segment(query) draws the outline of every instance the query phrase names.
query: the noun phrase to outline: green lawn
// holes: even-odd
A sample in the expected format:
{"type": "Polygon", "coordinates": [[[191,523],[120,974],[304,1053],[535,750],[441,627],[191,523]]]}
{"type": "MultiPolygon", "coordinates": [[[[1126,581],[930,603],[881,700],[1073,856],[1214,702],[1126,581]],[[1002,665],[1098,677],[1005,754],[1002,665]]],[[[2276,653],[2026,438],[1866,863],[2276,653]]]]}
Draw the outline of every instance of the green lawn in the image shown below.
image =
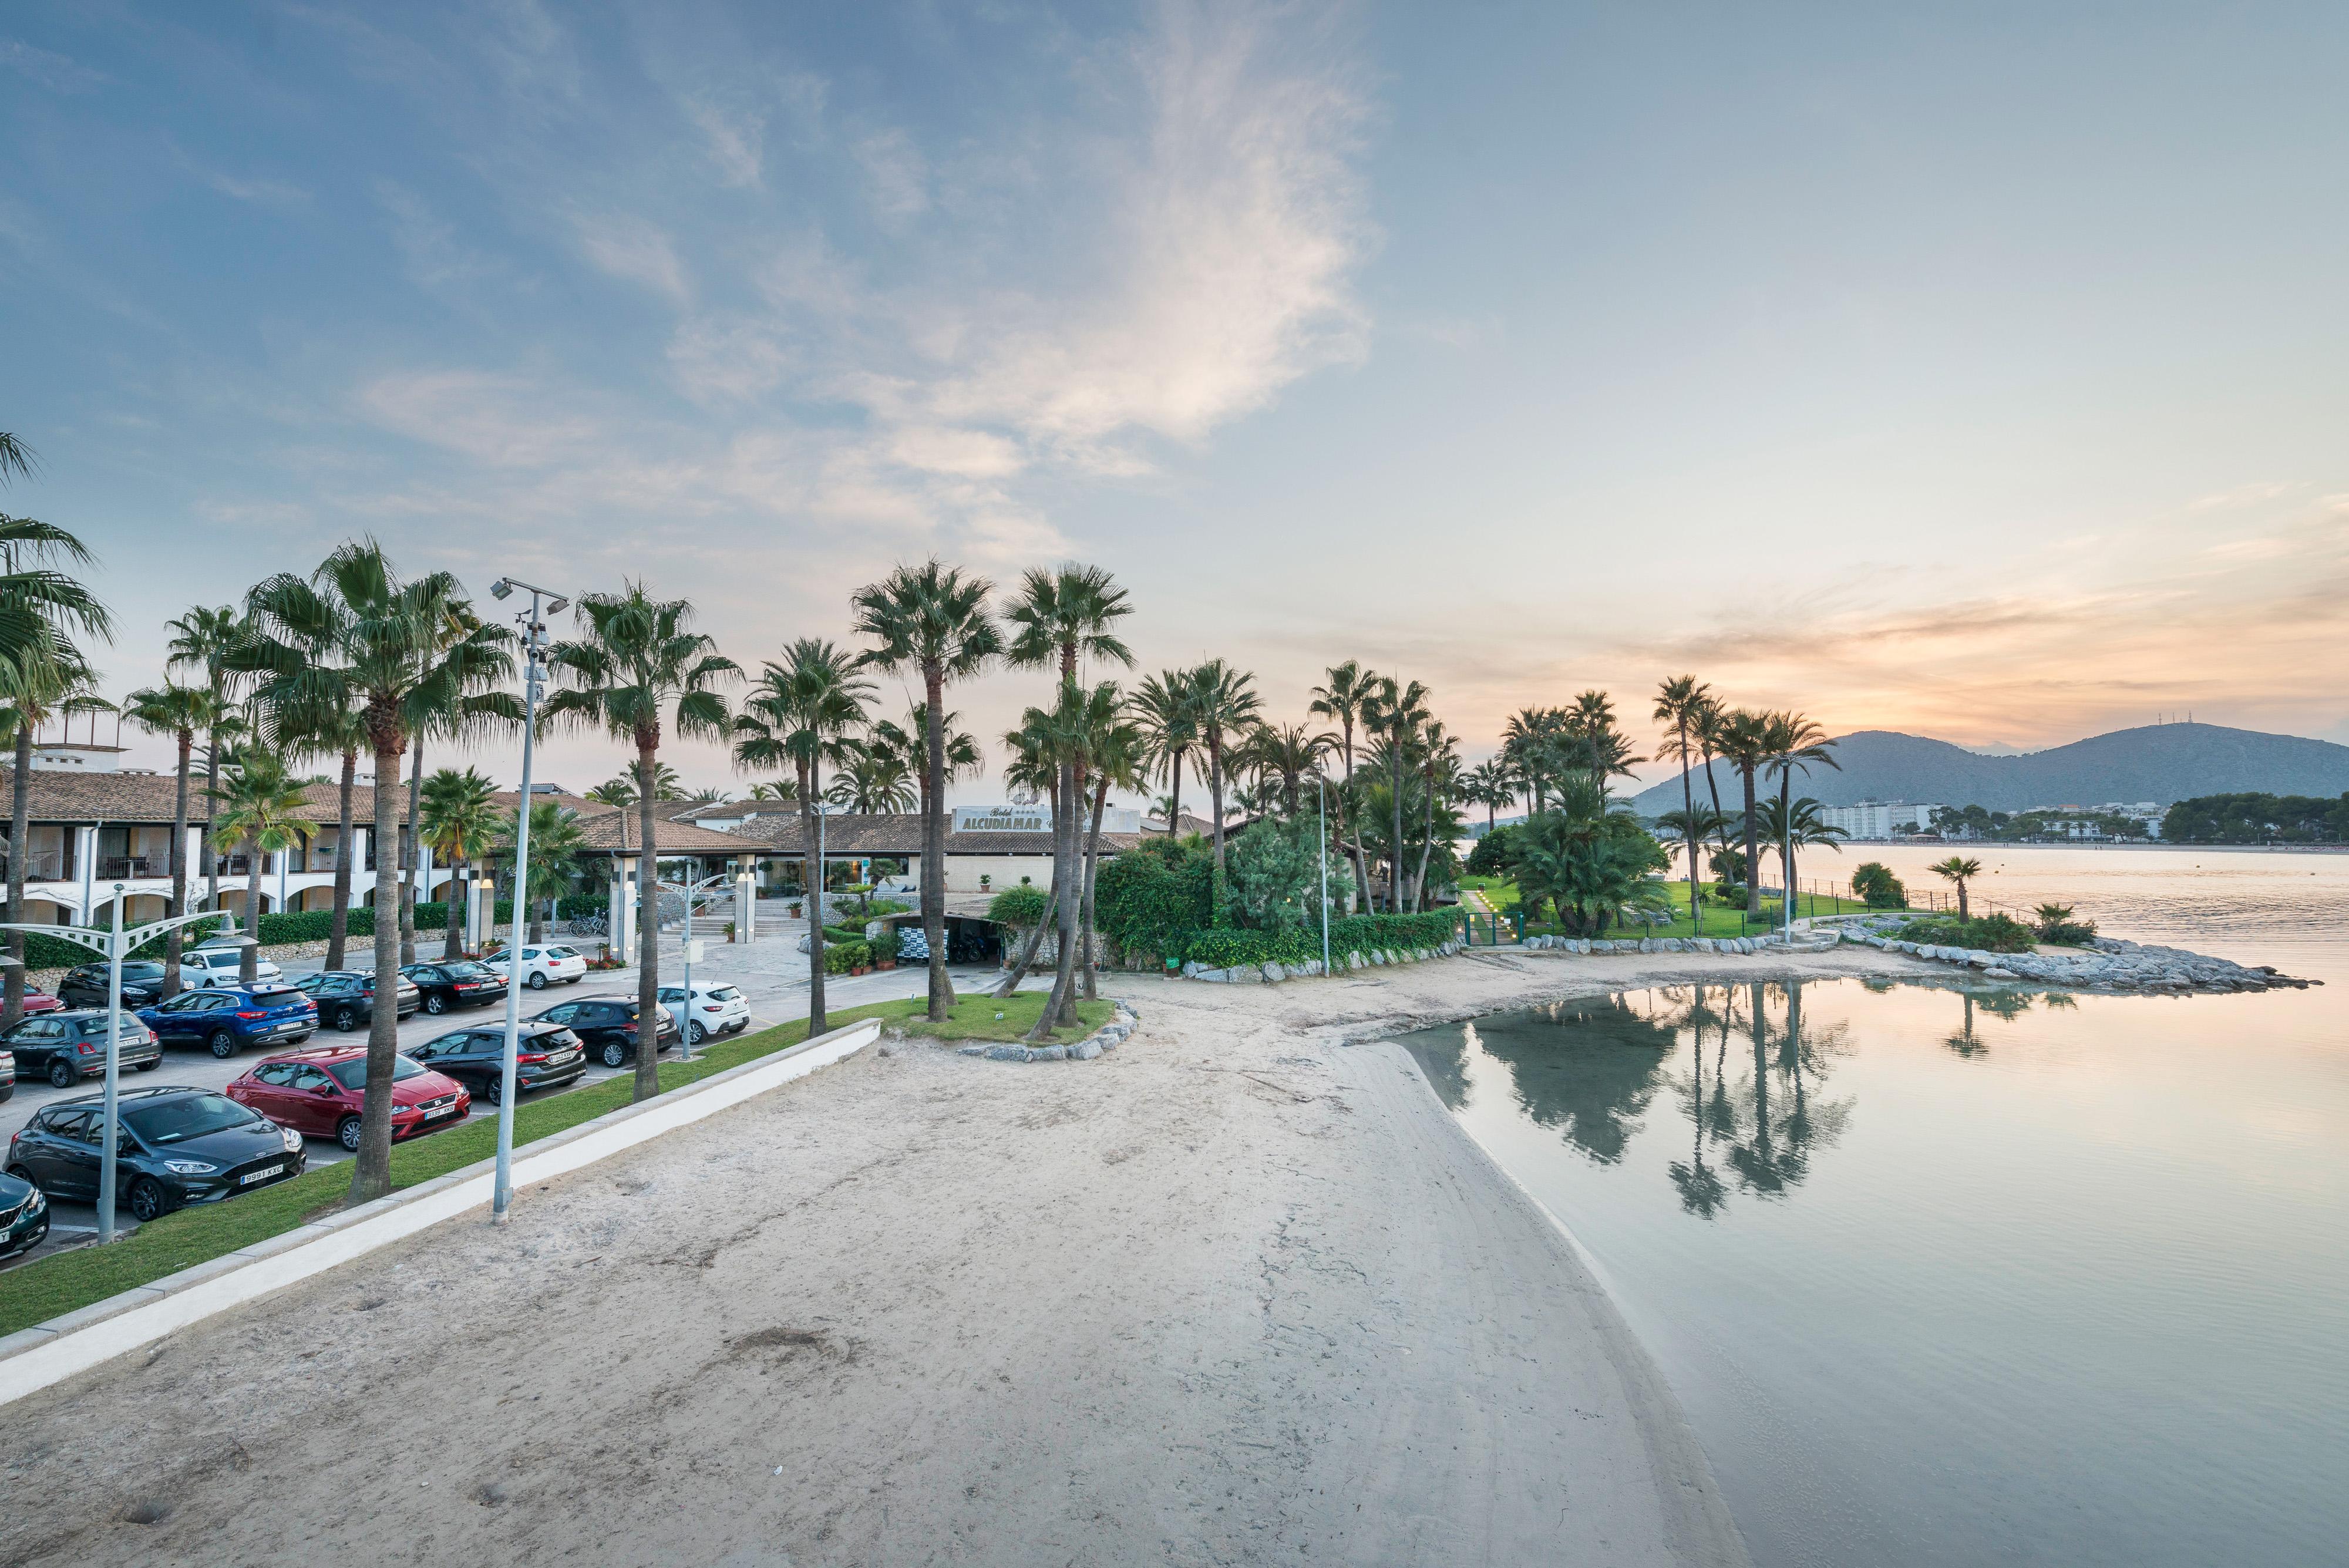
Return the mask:
{"type": "MultiPolygon", "coordinates": [[[[1615,926],[1603,934],[1606,939],[1652,937],[1733,937],[1764,933],[1775,928],[1779,913],[1777,899],[1765,898],[1761,918],[1748,920],[1742,907],[1729,907],[1712,902],[1712,882],[1699,883],[1702,928],[1692,927],[1689,917],[1687,883],[1681,881],[1667,884],[1674,918],[1670,924],[1615,926]]],[[[1804,893],[1797,898],[1796,918],[1867,912],[1867,907],[1859,901],[1832,896],[1804,893]]],[[[1462,878],[1463,888],[1475,888],[1504,914],[1516,910],[1521,903],[1516,885],[1499,878],[1462,878]]],[[[1555,934],[1558,928],[1547,921],[1526,926],[1526,934],[1555,934]]]]}
{"type": "MultiPolygon", "coordinates": [[[[1023,991],[999,1002],[985,992],[959,994],[952,1017],[943,1023],[930,1023],[926,1019],[926,1000],[919,998],[883,1004],[879,1013],[911,1035],[922,1035],[952,1042],[1020,1043],[1035,1025],[1049,994],[1042,991],[1023,991]]],[[[1066,1044],[1081,1038],[1110,1021],[1114,1003],[1102,1000],[1077,1003],[1081,1027],[1054,1030],[1050,1043],[1066,1044]]]]}

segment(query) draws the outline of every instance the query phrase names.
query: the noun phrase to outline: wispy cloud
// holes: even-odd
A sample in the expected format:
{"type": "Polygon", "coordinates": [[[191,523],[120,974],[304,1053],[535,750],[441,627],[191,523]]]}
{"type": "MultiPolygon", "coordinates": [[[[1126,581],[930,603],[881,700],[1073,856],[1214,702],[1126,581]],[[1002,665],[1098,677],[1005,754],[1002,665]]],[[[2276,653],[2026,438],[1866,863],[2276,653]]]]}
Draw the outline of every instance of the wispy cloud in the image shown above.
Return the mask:
{"type": "Polygon", "coordinates": [[[855,143],[854,153],[866,179],[868,200],[885,222],[898,223],[922,214],[930,208],[927,163],[906,132],[895,129],[864,136],[855,143]]]}
{"type": "Polygon", "coordinates": [[[649,221],[622,213],[584,214],[574,214],[573,222],[583,252],[595,265],[614,277],[644,285],[680,304],[688,303],[692,293],[684,267],[667,234],[649,221]]]}
{"type": "Polygon", "coordinates": [[[761,183],[763,163],[764,116],[755,113],[732,113],[704,95],[691,95],[681,100],[680,108],[705,136],[709,158],[719,171],[722,183],[732,186],[755,186],[761,183]]]}
{"type": "Polygon", "coordinates": [[[80,65],[69,57],[16,40],[0,40],[0,64],[42,87],[59,93],[75,93],[91,90],[110,79],[102,73],[80,65]]]}

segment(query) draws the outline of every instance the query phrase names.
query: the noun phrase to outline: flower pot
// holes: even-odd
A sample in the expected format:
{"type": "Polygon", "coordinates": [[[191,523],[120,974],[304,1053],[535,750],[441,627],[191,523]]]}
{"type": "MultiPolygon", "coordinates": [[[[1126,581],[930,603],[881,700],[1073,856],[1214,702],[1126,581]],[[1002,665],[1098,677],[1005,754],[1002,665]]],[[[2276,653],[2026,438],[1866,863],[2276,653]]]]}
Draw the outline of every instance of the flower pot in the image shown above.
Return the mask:
{"type": "Polygon", "coordinates": [[[876,961],[875,968],[885,971],[894,970],[896,966],[896,960],[892,958],[876,961]]]}
{"type": "Polygon", "coordinates": [[[852,977],[860,977],[868,973],[869,970],[864,966],[853,966],[850,971],[852,977]]]}

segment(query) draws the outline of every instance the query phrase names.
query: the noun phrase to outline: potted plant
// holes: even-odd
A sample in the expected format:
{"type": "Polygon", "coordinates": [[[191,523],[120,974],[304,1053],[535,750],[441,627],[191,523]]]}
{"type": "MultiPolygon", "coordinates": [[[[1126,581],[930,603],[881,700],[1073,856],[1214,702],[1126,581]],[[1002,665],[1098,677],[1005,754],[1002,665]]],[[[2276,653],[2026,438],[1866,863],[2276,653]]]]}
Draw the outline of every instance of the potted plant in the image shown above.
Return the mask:
{"type": "Polygon", "coordinates": [[[734,943],[737,940],[737,926],[735,921],[730,919],[725,922],[724,929],[726,940],[730,943],[734,943]]]}
{"type": "Polygon", "coordinates": [[[794,899],[788,904],[789,915],[795,919],[802,917],[803,907],[802,901],[794,899]]]}
{"type": "Polygon", "coordinates": [[[979,878],[979,886],[982,892],[991,891],[991,874],[982,874],[979,878]]]}

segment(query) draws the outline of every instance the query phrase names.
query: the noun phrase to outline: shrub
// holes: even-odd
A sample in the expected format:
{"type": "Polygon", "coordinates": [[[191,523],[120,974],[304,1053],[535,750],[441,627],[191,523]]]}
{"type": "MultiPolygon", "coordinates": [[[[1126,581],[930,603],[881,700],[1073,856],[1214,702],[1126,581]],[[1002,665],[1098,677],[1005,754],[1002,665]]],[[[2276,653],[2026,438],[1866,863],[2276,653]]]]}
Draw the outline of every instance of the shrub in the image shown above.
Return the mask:
{"type": "Polygon", "coordinates": [[[1854,891],[1868,908],[1884,909],[1906,908],[1907,897],[1905,887],[1885,865],[1871,861],[1861,865],[1854,871],[1851,880],[1854,891]]]}
{"type": "Polygon", "coordinates": [[[1520,829],[1515,826],[1498,826],[1478,839],[1465,862],[1464,870],[1469,875],[1482,877],[1506,876],[1514,860],[1520,829]]]}
{"type": "Polygon", "coordinates": [[[1951,916],[1908,920],[1898,932],[1900,940],[1925,944],[1949,946],[2002,953],[2028,951],[2035,939],[2032,929],[2002,912],[1961,920],[1951,916]]]}
{"type": "Polygon", "coordinates": [[[2075,920],[2073,907],[2051,903],[2039,905],[2034,909],[2036,935],[2042,941],[2075,946],[2085,946],[2092,942],[2097,933],[2095,922],[2075,920]]]}
{"type": "Polygon", "coordinates": [[[1210,927],[1209,877],[1210,857],[1186,841],[1152,836],[1134,852],[1117,855],[1100,868],[1096,884],[1096,923],[1101,932],[1121,951],[1183,957],[1187,935],[1210,927]]]}
{"type": "Polygon", "coordinates": [[[988,919],[997,923],[1024,929],[1042,924],[1050,906],[1050,900],[1043,891],[1023,882],[1019,886],[1006,888],[994,894],[988,908],[988,919]]]}
{"type": "Polygon", "coordinates": [[[845,974],[854,968],[870,966],[871,949],[862,940],[846,941],[826,948],[824,955],[824,967],[827,974],[845,974]]]}
{"type": "Polygon", "coordinates": [[[1268,817],[1250,826],[1228,842],[1223,907],[1228,922],[1244,928],[1279,933],[1313,924],[1318,930],[1319,890],[1326,869],[1328,884],[1339,897],[1349,884],[1348,869],[1333,857],[1326,868],[1321,864],[1318,826],[1309,819],[1288,824],[1268,817]]]}

